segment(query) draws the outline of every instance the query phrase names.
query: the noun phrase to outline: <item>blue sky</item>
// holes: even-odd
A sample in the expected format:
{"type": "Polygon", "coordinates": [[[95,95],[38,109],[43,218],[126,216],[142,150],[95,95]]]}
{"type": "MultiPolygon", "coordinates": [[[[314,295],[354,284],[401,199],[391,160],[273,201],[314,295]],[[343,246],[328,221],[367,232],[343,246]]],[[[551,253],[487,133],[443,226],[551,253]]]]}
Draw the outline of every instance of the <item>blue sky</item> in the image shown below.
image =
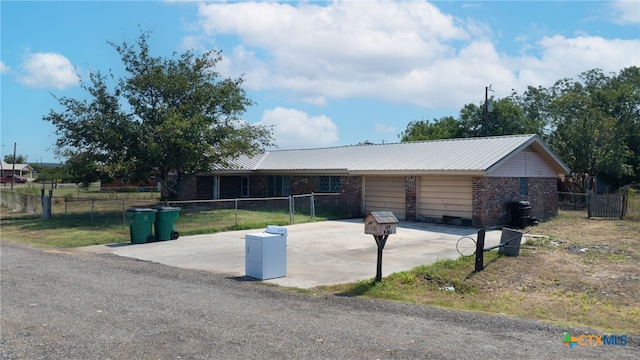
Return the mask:
{"type": "Polygon", "coordinates": [[[591,1],[540,2],[504,1],[334,1],[279,2],[93,1],[4,1],[0,1],[1,23],[1,110],[0,152],[2,156],[13,153],[13,144],[17,143],[17,154],[25,155],[30,163],[63,161],[54,157],[55,127],[41,119],[52,110],[63,110],[52,96],[86,97],[78,85],[78,75],[85,78],[92,69],[123,76],[120,58],[108,42],[135,41],[141,29],[153,31],[150,44],[153,55],[170,57],[173,52],[221,49],[224,59],[217,69],[225,76],[237,77],[244,73],[247,94],[257,103],[244,114],[243,119],[254,124],[273,125],[275,141],[280,149],[336,146],[364,142],[395,142],[410,121],[455,116],[465,104],[483,102],[485,86],[492,85],[493,95],[500,98],[530,86],[549,86],[561,78],[576,78],[580,73],[597,67],[609,73],[640,64],[640,1],[591,1]]]}

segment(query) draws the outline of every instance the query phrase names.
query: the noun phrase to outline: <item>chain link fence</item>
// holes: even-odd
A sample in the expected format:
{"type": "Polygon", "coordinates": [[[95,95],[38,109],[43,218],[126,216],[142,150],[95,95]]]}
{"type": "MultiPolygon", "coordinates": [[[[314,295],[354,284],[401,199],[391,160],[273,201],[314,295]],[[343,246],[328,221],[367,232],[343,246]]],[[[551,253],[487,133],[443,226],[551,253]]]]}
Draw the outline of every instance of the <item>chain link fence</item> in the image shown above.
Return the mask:
{"type": "Polygon", "coordinates": [[[586,193],[562,192],[558,192],[558,205],[559,209],[564,210],[587,210],[588,206],[588,194],[586,193]]]}
{"type": "MultiPolygon", "coordinates": [[[[235,213],[235,225],[251,222],[259,212],[281,213],[289,222],[304,221],[318,217],[329,218],[339,218],[345,216],[340,211],[339,201],[340,193],[316,193],[281,197],[221,199],[217,200],[165,201],[159,201],[155,199],[124,196],[120,198],[116,196],[110,196],[99,198],[73,196],[57,197],[51,196],[51,217],[71,220],[75,222],[94,225],[120,223],[127,226],[126,211],[131,208],[153,208],[159,206],[171,206],[181,208],[181,214],[197,214],[201,213],[216,218],[212,211],[223,210],[235,213]]],[[[43,216],[42,196],[12,191],[0,191],[2,206],[17,212],[23,212],[43,216]]]]}
{"type": "Polygon", "coordinates": [[[627,191],[626,204],[625,203],[626,208],[623,215],[625,220],[638,221],[640,222],[640,186],[635,187],[629,187],[627,191]]]}

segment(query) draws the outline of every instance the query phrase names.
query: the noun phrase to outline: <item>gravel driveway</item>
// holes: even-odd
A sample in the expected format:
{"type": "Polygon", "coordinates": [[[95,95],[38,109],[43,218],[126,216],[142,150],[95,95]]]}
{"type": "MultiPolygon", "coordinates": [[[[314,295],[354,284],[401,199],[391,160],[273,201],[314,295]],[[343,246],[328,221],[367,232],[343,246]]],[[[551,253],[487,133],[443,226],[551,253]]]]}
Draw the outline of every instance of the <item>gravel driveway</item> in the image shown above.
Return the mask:
{"type": "Polygon", "coordinates": [[[564,329],[537,322],[463,312],[440,310],[425,306],[340,296],[315,296],[293,293],[222,274],[178,268],[106,254],[86,254],[43,251],[4,241],[1,245],[1,327],[0,354],[3,359],[304,359],[568,359],[602,358],[635,359],[640,358],[640,343],[633,337],[626,346],[577,347],[570,349],[561,343],[565,331],[575,335],[592,333],[583,329],[564,329]]]}

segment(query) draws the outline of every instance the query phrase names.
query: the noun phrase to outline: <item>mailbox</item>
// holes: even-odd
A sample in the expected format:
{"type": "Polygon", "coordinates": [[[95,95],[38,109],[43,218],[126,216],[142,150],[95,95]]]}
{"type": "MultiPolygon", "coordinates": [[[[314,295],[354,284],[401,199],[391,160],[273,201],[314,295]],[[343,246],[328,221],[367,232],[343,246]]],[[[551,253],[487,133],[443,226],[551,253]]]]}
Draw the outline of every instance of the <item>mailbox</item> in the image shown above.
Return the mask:
{"type": "Polygon", "coordinates": [[[393,213],[389,211],[379,211],[377,212],[372,212],[367,215],[364,220],[365,226],[365,234],[371,234],[375,236],[379,236],[392,234],[396,234],[396,224],[399,222],[393,213]]]}
{"type": "Polygon", "coordinates": [[[378,255],[377,258],[377,264],[376,281],[380,282],[382,278],[382,253],[389,235],[396,233],[396,225],[398,221],[394,214],[389,211],[380,211],[378,212],[372,212],[366,216],[364,220],[365,226],[365,234],[372,234],[376,242],[378,255]]]}

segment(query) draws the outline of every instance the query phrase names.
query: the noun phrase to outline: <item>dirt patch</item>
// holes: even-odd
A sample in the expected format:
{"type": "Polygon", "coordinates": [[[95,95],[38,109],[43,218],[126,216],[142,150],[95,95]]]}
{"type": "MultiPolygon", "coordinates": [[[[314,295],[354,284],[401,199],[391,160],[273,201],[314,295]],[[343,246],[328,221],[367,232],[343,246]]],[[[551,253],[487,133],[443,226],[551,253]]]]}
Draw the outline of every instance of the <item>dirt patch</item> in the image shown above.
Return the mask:
{"type": "Polygon", "coordinates": [[[484,298],[488,295],[512,301],[511,313],[525,317],[535,317],[560,323],[589,325],[607,330],[623,330],[637,333],[640,328],[640,307],[636,296],[640,293],[640,238],[640,224],[613,220],[589,220],[583,212],[562,212],[558,218],[526,230],[531,234],[539,234],[548,236],[528,237],[526,245],[535,249],[523,249],[519,257],[503,257],[487,266],[486,270],[468,279],[479,289],[478,298],[484,298]]]}

